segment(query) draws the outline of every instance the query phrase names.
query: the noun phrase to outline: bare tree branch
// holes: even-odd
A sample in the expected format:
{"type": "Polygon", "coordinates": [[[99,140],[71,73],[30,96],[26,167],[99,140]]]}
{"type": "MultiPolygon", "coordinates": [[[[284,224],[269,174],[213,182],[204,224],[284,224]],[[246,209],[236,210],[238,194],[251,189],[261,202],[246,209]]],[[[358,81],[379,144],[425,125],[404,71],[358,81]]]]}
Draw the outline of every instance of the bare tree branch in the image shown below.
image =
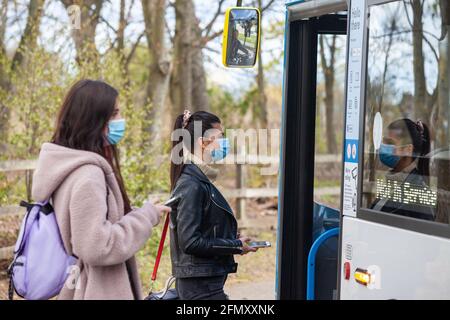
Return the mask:
{"type": "Polygon", "coordinates": [[[222,53],[221,52],[220,50],[215,49],[208,46],[206,46],[202,48],[204,49],[211,52],[218,54],[222,53]]]}
{"type": "Polygon", "coordinates": [[[203,46],[210,41],[218,37],[223,34],[223,30],[218,30],[220,31],[215,32],[207,37],[202,37],[202,42],[203,46]]]}
{"type": "Polygon", "coordinates": [[[115,33],[116,33],[119,31],[111,25],[108,20],[104,18],[104,17],[100,15],[99,18],[101,21],[101,22],[105,23],[105,25],[115,33]]]}
{"type": "Polygon", "coordinates": [[[175,42],[174,41],[174,35],[168,24],[168,22],[166,18],[165,17],[164,22],[165,26],[171,43],[175,42]]]}
{"type": "Polygon", "coordinates": [[[270,8],[275,1],[276,0],[270,0],[265,6],[261,8],[261,12],[263,12],[270,8]]]}
{"type": "Polygon", "coordinates": [[[145,29],[138,37],[136,41],[133,45],[130,52],[127,57],[125,63],[125,65],[127,68],[130,63],[141,40],[144,35],[145,37],[145,29]]]}
{"type": "Polygon", "coordinates": [[[207,25],[202,30],[202,34],[204,34],[204,37],[208,37],[215,22],[220,15],[223,14],[222,7],[225,0],[220,0],[218,4],[218,7],[215,14],[207,25]]]}
{"type": "Polygon", "coordinates": [[[132,0],[130,3],[129,7],[128,8],[128,13],[125,21],[126,21],[127,26],[129,22],[131,17],[131,12],[135,2],[135,0],[132,0]]]}

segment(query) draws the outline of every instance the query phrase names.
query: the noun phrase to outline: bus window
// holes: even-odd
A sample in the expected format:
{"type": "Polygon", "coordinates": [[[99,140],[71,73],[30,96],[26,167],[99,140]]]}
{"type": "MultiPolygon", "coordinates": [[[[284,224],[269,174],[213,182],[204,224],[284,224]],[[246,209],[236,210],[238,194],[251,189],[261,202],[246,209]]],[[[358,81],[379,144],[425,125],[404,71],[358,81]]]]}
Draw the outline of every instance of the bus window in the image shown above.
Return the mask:
{"type": "Polygon", "coordinates": [[[447,63],[449,55],[448,12],[441,11],[440,0],[422,1],[412,2],[398,1],[370,7],[370,15],[366,99],[366,113],[364,139],[364,159],[361,207],[387,213],[444,223],[449,223],[450,179],[450,149],[449,71],[447,63]]]}
{"type": "Polygon", "coordinates": [[[341,159],[342,158],[341,149],[343,136],[342,135],[344,124],[344,113],[345,55],[346,35],[338,34],[319,34],[318,36],[316,109],[315,163],[314,174],[314,202],[336,209],[339,209],[340,193],[340,182],[342,166],[341,159]]]}

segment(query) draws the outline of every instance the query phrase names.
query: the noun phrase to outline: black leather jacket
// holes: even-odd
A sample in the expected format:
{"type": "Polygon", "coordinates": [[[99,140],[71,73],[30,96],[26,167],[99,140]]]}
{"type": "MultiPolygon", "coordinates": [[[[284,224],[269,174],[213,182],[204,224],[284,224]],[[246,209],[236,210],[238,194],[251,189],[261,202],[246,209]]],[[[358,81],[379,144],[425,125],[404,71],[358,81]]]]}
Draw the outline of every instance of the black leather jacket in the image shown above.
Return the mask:
{"type": "Polygon", "coordinates": [[[225,275],[237,271],[237,264],[234,260],[233,254],[242,253],[242,243],[237,238],[237,222],[228,203],[222,195],[199,168],[193,164],[186,164],[171,196],[180,196],[180,200],[172,208],[170,215],[170,244],[173,276],[177,278],[184,278],[225,275]]]}

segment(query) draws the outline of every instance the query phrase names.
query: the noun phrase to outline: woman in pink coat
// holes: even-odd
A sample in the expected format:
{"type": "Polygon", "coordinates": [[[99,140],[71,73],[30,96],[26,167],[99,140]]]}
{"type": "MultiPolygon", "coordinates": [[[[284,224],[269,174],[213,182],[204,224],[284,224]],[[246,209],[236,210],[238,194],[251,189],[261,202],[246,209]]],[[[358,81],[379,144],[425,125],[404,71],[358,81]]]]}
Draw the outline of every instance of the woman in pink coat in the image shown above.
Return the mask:
{"type": "Polygon", "coordinates": [[[158,224],[164,212],[169,212],[170,208],[146,203],[140,208],[132,208],[125,187],[120,168],[116,146],[125,132],[125,122],[120,113],[117,90],[102,81],[82,80],[74,84],[66,96],[59,113],[55,130],[51,143],[43,143],[40,153],[37,168],[34,174],[32,193],[34,201],[43,201],[50,198],[54,208],[63,243],[67,252],[78,258],[76,277],[69,277],[58,297],[60,299],[142,299],[141,285],[134,255],[143,246],[150,236],[152,228],[158,224]]]}

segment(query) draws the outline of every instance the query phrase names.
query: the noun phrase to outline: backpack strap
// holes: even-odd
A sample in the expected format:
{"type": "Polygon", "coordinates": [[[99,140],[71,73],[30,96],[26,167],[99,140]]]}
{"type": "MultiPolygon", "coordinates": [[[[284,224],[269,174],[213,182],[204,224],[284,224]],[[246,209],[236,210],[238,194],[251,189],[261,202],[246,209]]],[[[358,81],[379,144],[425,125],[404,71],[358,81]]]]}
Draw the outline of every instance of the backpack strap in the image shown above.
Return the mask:
{"type": "Polygon", "coordinates": [[[20,203],[20,206],[23,207],[27,208],[28,211],[32,209],[34,206],[39,205],[40,207],[40,212],[45,213],[43,214],[47,215],[51,213],[55,211],[54,210],[51,204],[48,202],[44,205],[43,205],[39,203],[29,203],[25,201],[22,200],[20,203]]]}
{"type": "Polygon", "coordinates": [[[8,292],[8,298],[9,300],[13,300],[14,298],[15,288],[13,280],[13,267],[16,265],[23,266],[24,264],[25,263],[16,261],[16,258],[15,257],[14,259],[9,266],[7,270],[7,274],[9,279],[8,292]]]}
{"type": "Polygon", "coordinates": [[[8,295],[8,300],[13,300],[14,298],[14,289],[15,291],[14,286],[12,276],[9,277],[8,295]]]}

